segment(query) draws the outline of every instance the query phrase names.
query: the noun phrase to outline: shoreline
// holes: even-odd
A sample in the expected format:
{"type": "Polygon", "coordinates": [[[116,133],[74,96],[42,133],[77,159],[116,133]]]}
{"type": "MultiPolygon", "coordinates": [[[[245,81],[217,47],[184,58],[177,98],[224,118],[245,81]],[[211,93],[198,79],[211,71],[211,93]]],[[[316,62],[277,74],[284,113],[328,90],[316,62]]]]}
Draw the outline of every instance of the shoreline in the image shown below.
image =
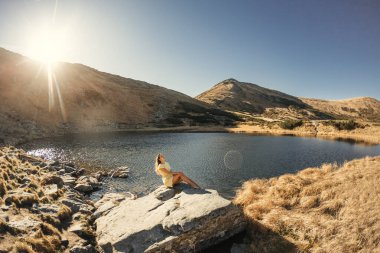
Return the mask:
{"type": "Polygon", "coordinates": [[[274,128],[264,127],[260,125],[248,125],[242,124],[233,127],[213,126],[181,126],[160,128],[156,127],[150,127],[134,129],[94,129],[87,131],[75,131],[36,137],[28,139],[19,138],[8,144],[4,143],[3,146],[10,145],[19,146],[25,144],[34,140],[67,136],[81,134],[101,134],[124,133],[229,133],[248,134],[270,136],[291,136],[316,138],[340,141],[347,141],[359,144],[368,145],[380,145],[380,127],[374,126],[367,127],[370,129],[357,129],[349,131],[345,130],[335,130],[331,127],[312,126],[308,125],[289,130],[278,128],[280,127],[274,128]]]}
{"type": "MultiPolygon", "coordinates": [[[[74,221],[78,222],[78,223],[65,226],[63,232],[55,231],[54,229],[54,236],[60,239],[61,243],[65,243],[71,247],[77,247],[75,243],[84,239],[90,239],[83,243],[80,247],[89,247],[95,250],[98,246],[96,241],[94,241],[94,228],[92,222],[84,224],[82,218],[76,221],[75,213],[80,212],[83,217],[90,217],[94,213],[93,202],[86,198],[79,200],[82,198],[75,189],[79,190],[79,184],[82,188],[87,184],[97,184],[97,182],[93,182],[89,183],[85,182],[81,183],[68,182],[74,178],[64,179],[64,186],[61,191],[60,188],[51,199],[45,200],[47,198],[33,199],[33,203],[38,203],[42,199],[48,204],[59,205],[65,204],[62,207],[67,209],[66,205],[71,208],[71,213],[64,218],[63,221],[69,217],[69,222],[74,221]]],[[[61,177],[59,173],[64,168],[66,177],[70,177],[69,174],[74,173],[80,175],[80,169],[60,161],[49,163],[45,160],[34,156],[24,155],[23,151],[11,147],[7,148],[1,148],[3,158],[2,162],[8,167],[14,164],[20,164],[20,172],[24,174],[23,178],[30,178],[32,181],[31,187],[38,187],[35,189],[42,189],[46,197],[51,188],[46,188],[46,184],[60,184],[56,182],[42,183],[43,181],[47,182],[46,178],[56,177],[61,177]],[[41,175],[43,180],[41,182],[37,175],[41,175]],[[17,161],[22,158],[23,159],[27,158],[27,161],[17,161]]],[[[278,179],[293,177],[305,173],[305,171],[310,172],[312,176],[320,170],[324,173],[341,173],[339,169],[347,170],[353,164],[360,162],[363,166],[368,164],[372,161],[376,161],[380,163],[380,156],[378,156],[351,160],[338,167],[336,164],[327,164],[321,166],[322,169],[309,168],[305,168],[298,172],[293,174],[285,174],[278,177],[274,177],[266,179],[261,179],[257,181],[269,182],[278,179]]],[[[5,199],[7,193],[5,191],[4,199],[0,199],[2,203],[11,203],[20,199],[24,201],[26,205],[29,205],[29,196],[27,192],[15,192],[14,200],[9,201],[5,199]]],[[[2,223],[8,234],[6,238],[10,239],[14,239],[19,230],[12,230],[12,227],[8,226],[10,223],[3,219],[2,223]]],[[[33,240],[40,240],[38,236],[34,239],[31,237],[27,237],[26,243],[21,241],[17,244],[19,248],[37,247],[33,240]]],[[[51,226],[55,227],[60,222],[46,216],[43,220],[37,222],[46,222],[41,225],[47,227],[51,226]]],[[[21,206],[21,209],[14,209],[13,207],[9,210],[25,210],[23,214],[34,219],[33,212],[27,214],[25,207],[21,206]]],[[[252,180],[243,181],[241,188],[244,189],[245,185],[249,185],[252,180]]],[[[50,238],[48,232],[42,235],[42,238],[50,238]]],[[[11,247],[11,244],[7,244],[5,240],[3,247],[11,247]]],[[[55,244],[54,248],[58,250],[61,247],[55,244]]],[[[239,193],[236,193],[235,198],[239,198],[239,193]]],[[[243,209],[246,213],[250,209],[243,209]]],[[[316,183],[318,183],[320,179],[316,179],[316,183]]],[[[12,213],[9,217],[12,221],[12,213]]],[[[25,228],[25,231],[29,231],[29,228],[25,228]]],[[[361,171],[365,174],[365,169],[361,171]]],[[[265,201],[271,201],[269,198],[265,201]]],[[[12,193],[8,190],[8,194],[12,193]]],[[[243,203],[245,199],[243,195],[243,203]]],[[[280,240],[278,244],[282,244],[280,240]]],[[[60,181],[56,178],[54,180],[60,181]]],[[[60,216],[57,217],[61,220],[60,216]]],[[[290,184],[289,187],[293,187],[290,184]]],[[[360,175],[359,179],[362,178],[360,175]]],[[[289,238],[286,239],[291,241],[289,238]]]]}

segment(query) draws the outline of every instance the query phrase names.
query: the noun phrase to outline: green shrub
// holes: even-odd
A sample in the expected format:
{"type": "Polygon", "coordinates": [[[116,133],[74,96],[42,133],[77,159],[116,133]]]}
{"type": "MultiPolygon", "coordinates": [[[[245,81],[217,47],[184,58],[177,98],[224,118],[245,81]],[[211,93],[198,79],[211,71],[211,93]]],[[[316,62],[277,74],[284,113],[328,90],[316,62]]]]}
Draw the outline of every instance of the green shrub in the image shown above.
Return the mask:
{"type": "Polygon", "coordinates": [[[303,123],[303,121],[301,120],[286,120],[282,122],[279,125],[281,128],[291,130],[302,125],[303,123]]]}

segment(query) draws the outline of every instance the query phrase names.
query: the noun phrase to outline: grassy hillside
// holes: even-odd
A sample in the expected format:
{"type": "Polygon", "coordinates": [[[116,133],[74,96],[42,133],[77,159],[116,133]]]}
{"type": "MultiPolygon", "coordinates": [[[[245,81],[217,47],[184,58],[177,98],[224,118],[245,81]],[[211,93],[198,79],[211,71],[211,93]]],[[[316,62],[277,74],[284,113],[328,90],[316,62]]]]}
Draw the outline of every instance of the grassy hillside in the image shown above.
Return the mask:
{"type": "Polygon", "coordinates": [[[289,174],[265,180],[256,179],[245,182],[238,191],[234,202],[242,206],[245,214],[251,221],[249,232],[250,238],[250,249],[254,252],[380,252],[380,157],[368,157],[344,163],[341,167],[335,164],[326,164],[318,168],[307,168],[295,174],[289,174]]]}
{"type": "Polygon", "coordinates": [[[25,57],[0,48],[0,140],[20,136],[42,136],[58,132],[69,131],[103,129],[107,130],[124,129],[134,129],[148,126],[153,127],[201,125],[218,125],[231,124],[237,117],[184,94],[152,84],[102,72],[80,64],[58,63],[52,68],[52,72],[46,67],[25,57]]]}
{"type": "Polygon", "coordinates": [[[356,98],[341,100],[327,100],[304,98],[300,98],[303,102],[311,106],[316,109],[333,115],[337,118],[353,118],[372,121],[375,122],[380,122],[380,101],[373,98],[367,97],[359,97],[361,98],[356,98]]]}

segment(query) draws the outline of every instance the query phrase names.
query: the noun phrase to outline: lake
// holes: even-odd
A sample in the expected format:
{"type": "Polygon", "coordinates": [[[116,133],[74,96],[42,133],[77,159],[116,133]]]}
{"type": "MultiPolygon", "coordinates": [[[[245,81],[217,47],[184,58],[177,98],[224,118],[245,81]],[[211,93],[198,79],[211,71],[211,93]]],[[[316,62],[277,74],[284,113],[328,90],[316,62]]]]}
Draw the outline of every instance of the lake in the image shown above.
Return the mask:
{"type": "Polygon", "coordinates": [[[315,138],[286,136],[265,136],[245,134],[221,133],[127,133],[121,133],[93,134],[82,134],[35,140],[20,147],[32,154],[41,156],[47,159],[59,159],[76,163],[83,163],[106,170],[114,169],[120,166],[129,166],[131,175],[125,179],[107,179],[102,190],[92,194],[92,198],[96,200],[106,192],[130,191],[139,195],[146,194],[162,184],[161,179],[154,173],[153,166],[155,156],[159,153],[163,153],[174,171],[182,171],[195,181],[203,188],[210,188],[218,190],[225,198],[232,198],[235,194],[235,190],[245,181],[252,178],[267,178],[297,171],[302,169],[336,161],[340,164],[347,160],[369,156],[380,155],[380,145],[374,146],[359,145],[352,142],[327,140],[315,138]]]}

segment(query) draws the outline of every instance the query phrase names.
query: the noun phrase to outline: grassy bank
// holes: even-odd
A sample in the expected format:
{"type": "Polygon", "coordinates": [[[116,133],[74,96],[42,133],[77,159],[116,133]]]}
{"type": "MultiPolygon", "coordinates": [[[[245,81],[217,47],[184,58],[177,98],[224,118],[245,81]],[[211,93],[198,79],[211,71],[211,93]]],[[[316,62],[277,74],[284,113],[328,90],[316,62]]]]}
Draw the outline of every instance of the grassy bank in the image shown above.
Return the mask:
{"type": "Polygon", "coordinates": [[[360,142],[364,142],[370,144],[380,144],[380,126],[378,123],[364,122],[359,123],[363,126],[352,130],[339,130],[335,127],[326,121],[315,122],[309,121],[305,121],[302,125],[298,126],[293,129],[285,129],[281,128],[277,122],[245,124],[241,124],[235,127],[226,129],[230,132],[257,133],[261,134],[280,135],[312,136],[314,137],[332,139],[337,139],[341,138],[346,139],[351,139],[360,142]]]}
{"type": "Polygon", "coordinates": [[[335,164],[326,164],[318,168],[307,168],[295,174],[289,174],[266,180],[253,180],[245,182],[233,202],[242,206],[245,214],[251,221],[250,228],[248,232],[250,240],[250,247],[253,252],[380,252],[380,157],[367,157],[347,162],[340,167],[335,164]]]}

